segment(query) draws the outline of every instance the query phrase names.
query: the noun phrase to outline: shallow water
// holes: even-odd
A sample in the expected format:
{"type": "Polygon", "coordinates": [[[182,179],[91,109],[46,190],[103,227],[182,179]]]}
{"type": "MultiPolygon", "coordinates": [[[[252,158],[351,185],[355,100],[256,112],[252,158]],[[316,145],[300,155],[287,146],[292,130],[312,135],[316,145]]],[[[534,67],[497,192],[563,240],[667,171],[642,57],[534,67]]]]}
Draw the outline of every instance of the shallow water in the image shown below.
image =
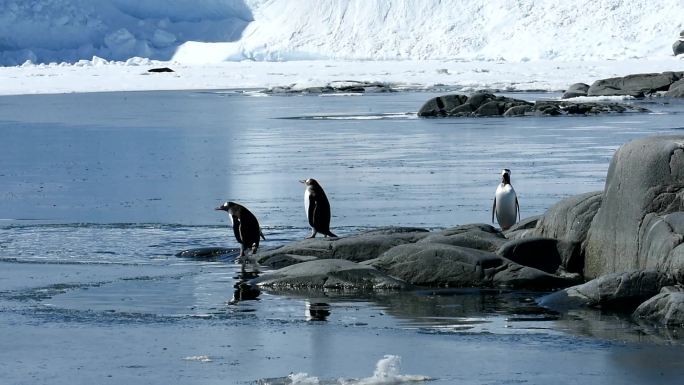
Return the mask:
{"type": "MultiPolygon", "coordinates": [[[[174,257],[179,250],[209,246],[235,247],[225,217],[212,209],[227,199],[244,203],[259,217],[267,237],[264,247],[276,246],[308,235],[299,179],[316,176],[326,189],[333,206],[333,227],[340,235],[387,224],[441,228],[468,222],[489,222],[492,195],[502,167],[511,168],[524,216],[539,214],[561,197],[602,188],[609,159],[620,143],[646,135],[680,132],[683,103],[644,102],[654,113],[569,118],[416,119],[414,113],[430,93],[407,93],[327,97],[256,97],[240,92],[144,92],[0,97],[0,328],[0,384],[146,383],[219,384],[250,383],[291,383],[290,372],[301,382],[338,383],[341,377],[353,383],[381,383],[373,373],[385,355],[401,356],[402,366],[391,375],[396,383],[406,374],[432,378],[435,383],[492,384],[515,383],[680,383],[684,353],[677,331],[653,330],[615,315],[590,312],[555,314],[534,305],[540,293],[469,290],[422,291],[413,293],[251,292],[239,286],[241,270],[228,256],[215,261],[194,261],[174,257]]],[[[526,99],[557,97],[551,94],[517,94],[526,99]]]]}

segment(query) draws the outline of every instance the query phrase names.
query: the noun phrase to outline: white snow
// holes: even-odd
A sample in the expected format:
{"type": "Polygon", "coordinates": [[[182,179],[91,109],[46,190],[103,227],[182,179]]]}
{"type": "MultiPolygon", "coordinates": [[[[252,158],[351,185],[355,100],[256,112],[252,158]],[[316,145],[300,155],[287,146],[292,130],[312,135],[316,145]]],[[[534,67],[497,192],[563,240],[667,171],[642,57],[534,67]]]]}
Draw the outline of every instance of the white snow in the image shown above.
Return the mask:
{"type": "Polygon", "coordinates": [[[511,90],[561,90],[576,82],[590,83],[597,79],[634,73],[684,70],[683,61],[672,56],[672,45],[684,27],[684,0],[579,0],[563,2],[552,0],[179,0],[0,0],[0,66],[0,94],[189,89],[224,89],[287,86],[298,88],[349,80],[389,82],[409,89],[445,85],[466,91],[484,88],[511,90]],[[157,66],[172,67],[175,73],[147,74],[147,69],[157,66]]]}

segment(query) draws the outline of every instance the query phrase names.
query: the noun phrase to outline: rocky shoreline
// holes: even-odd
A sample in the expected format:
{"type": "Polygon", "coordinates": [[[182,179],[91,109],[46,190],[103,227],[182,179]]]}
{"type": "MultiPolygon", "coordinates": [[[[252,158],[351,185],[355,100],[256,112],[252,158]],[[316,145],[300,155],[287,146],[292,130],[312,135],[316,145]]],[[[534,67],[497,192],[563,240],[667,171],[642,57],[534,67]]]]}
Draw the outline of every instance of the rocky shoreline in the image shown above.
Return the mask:
{"type": "MultiPolygon", "coordinates": [[[[610,165],[604,191],[591,192],[567,198],[550,207],[542,216],[524,219],[505,233],[487,224],[468,224],[437,231],[418,228],[388,227],[339,238],[306,239],[252,255],[249,262],[272,269],[249,281],[250,285],[273,290],[411,290],[421,288],[497,288],[554,292],[540,299],[541,305],[557,311],[581,308],[597,308],[631,315],[634,320],[662,325],[684,326],[684,135],[674,136],[653,136],[635,140],[623,145],[615,154],[610,165]]],[[[202,249],[197,253],[187,252],[178,256],[197,257],[214,256],[222,250],[202,249]]]]}
{"type": "Polygon", "coordinates": [[[501,116],[505,117],[526,116],[592,115],[611,113],[638,112],[650,112],[649,110],[632,104],[582,101],[581,97],[611,97],[618,96],[636,98],[643,98],[647,96],[658,95],[675,98],[684,98],[684,72],[664,72],[662,73],[635,74],[622,77],[610,78],[597,80],[591,85],[583,83],[576,83],[569,86],[562,95],[561,100],[538,101],[534,102],[495,95],[491,93],[483,91],[476,92],[469,96],[461,94],[451,94],[439,96],[428,100],[419,110],[417,115],[421,117],[488,117],[501,116]],[[568,99],[581,98],[575,101],[568,99]]]}

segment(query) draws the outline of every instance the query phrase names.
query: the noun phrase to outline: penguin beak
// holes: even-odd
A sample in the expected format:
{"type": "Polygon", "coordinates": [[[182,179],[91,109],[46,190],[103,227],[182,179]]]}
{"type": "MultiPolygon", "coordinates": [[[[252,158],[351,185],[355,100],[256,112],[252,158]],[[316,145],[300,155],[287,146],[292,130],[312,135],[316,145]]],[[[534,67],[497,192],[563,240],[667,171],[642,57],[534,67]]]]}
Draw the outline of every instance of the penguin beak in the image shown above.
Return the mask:
{"type": "Polygon", "coordinates": [[[307,182],[304,180],[299,180],[299,182],[304,184],[307,182]]]}
{"type": "Polygon", "coordinates": [[[223,209],[220,205],[218,208],[217,206],[214,210],[224,211],[223,210],[223,209]]]}

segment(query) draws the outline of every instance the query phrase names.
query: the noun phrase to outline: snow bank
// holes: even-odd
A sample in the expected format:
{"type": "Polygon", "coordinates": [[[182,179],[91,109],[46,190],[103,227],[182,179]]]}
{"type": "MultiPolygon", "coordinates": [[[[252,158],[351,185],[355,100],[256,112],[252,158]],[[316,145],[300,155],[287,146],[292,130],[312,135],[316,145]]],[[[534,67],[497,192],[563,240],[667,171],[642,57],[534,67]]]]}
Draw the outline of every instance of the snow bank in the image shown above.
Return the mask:
{"type": "Polygon", "coordinates": [[[626,2],[619,0],[561,2],[540,0],[461,1],[417,0],[247,0],[181,0],[170,2],[159,0],[2,0],[4,11],[0,17],[0,47],[4,64],[18,64],[27,59],[34,61],[70,61],[97,56],[121,60],[135,55],[165,60],[174,55],[174,60],[185,62],[214,62],[222,60],[377,59],[500,59],[519,61],[544,59],[561,60],[616,59],[670,54],[671,43],[683,26],[684,10],[681,0],[633,0],[626,2]],[[196,42],[222,42],[218,44],[201,44],[196,42]]]}
{"type": "MultiPolygon", "coordinates": [[[[601,0],[554,1],[550,0],[450,0],[326,0],[304,1],[274,0],[266,3],[252,4],[255,21],[248,26],[239,42],[223,47],[227,59],[241,58],[259,60],[334,59],[386,60],[391,59],[444,59],[524,61],[531,60],[584,60],[617,59],[672,55],[671,45],[684,25],[684,4],[682,0],[601,0]]],[[[191,47],[182,47],[176,57],[180,60],[190,56],[191,47]]]]}
{"type": "Polygon", "coordinates": [[[584,0],[566,1],[544,0],[176,0],[0,0],[0,65],[16,65],[28,60],[35,62],[72,62],[97,56],[110,60],[124,60],[136,56],[187,63],[211,63],[249,59],[263,61],[324,59],[339,60],[440,60],[444,59],[525,61],[536,60],[577,61],[655,57],[672,55],[671,45],[684,27],[684,0],[584,0]]]}

